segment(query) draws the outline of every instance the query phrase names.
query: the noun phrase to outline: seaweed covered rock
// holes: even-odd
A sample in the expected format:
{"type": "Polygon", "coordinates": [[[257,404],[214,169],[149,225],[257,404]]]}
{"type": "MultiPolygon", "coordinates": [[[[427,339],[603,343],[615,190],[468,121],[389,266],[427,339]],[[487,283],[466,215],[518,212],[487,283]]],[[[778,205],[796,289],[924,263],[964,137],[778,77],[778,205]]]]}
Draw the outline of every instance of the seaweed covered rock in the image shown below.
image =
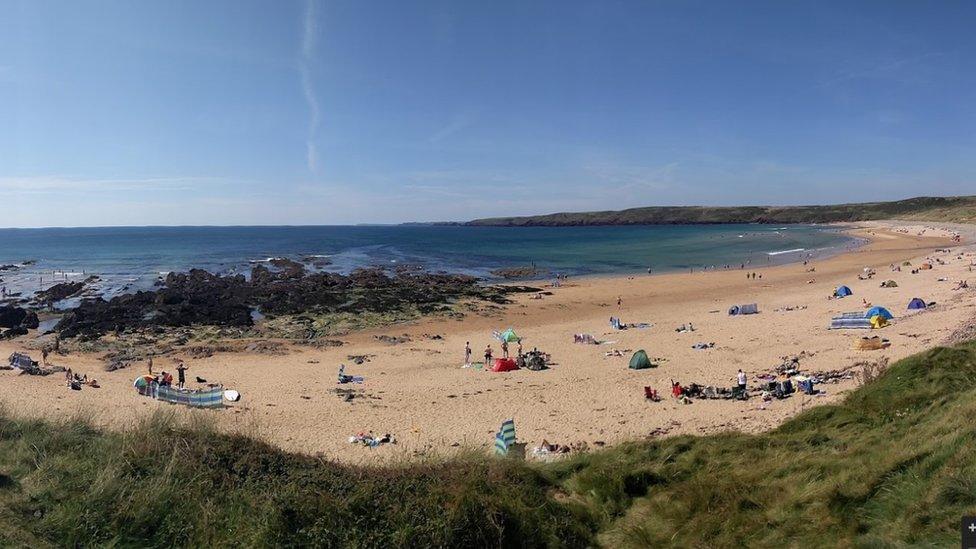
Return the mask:
{"type": "Polygon", "coordinates": [[[242,275],[222,276],[196,269],[185,273],[169,273],[155,291],[118,296],[108,301],[102,299],[86,300],[64,317],[56,328],[65,338],[80,335],[96,337],[111,331],[139,328],[208,325],[244,327],[253,325],[251,310],[256,309],[267,315],[289,315],[305,313],[392,313],[416,310],[423,314],[444,310],[450,303],[459,299],[479,299],[498,303],[507,301],[505,287],[488,287],[480,285],[475,277],[440,273],[434,274],[416,270],[396,270],[392,276],[381,268],[359,269],[347,275],[332,273],[309,273],[298,263],[280,260],[270,269],[263,265],[254,266],[249,280],[242,275]]]}

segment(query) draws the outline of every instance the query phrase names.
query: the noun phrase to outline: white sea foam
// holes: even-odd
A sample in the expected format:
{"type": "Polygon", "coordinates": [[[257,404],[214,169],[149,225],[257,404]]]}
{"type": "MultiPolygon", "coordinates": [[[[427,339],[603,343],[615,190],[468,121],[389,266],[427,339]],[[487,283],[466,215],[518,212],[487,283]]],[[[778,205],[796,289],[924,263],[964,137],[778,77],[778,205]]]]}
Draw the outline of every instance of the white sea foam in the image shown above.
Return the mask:
{"type": "Polygon", "coordinates": [[[767,255],[772,256],[776,256],[785,254],[796,253],[805,251],[805,248],[796,248],[798,249],[783,250],[781,251],[767,252],[767,255]]]}

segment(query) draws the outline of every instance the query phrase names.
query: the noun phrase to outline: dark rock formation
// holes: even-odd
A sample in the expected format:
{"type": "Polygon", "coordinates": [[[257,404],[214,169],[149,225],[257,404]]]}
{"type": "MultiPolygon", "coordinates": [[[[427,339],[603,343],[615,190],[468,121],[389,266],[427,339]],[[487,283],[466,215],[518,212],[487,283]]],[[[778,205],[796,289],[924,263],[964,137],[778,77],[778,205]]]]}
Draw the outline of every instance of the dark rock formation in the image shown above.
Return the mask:
{"type": "Polygon", "coordinates": [[[65,337],[74,337],[78,335],[97,336],[111,331],[158,326],[180,327],[201,324],[227,326],[249,326],[253,323],[249,308],[245,303],[248,292],[244,276],[222,277],[200,270],[192,270],[188,273],[172,274],[167,276],[163,288],[154,292],[141,292],[119,296],[107,301],[101,298],[84,301],[64,317],[55,328],[65,337]]]}
{"type": "Polygon", "coordinates": [[[83,281],[69,282],[65,282],[54,285],[45,290],[40,291],[35,294],[35,300],[39,303],[49,305],[68,298],[79,296],[89,284],[90,284],[100,279],[96,276],[91,276],[83,281]]]}
{"type": "Polygon", "coordinates": [[[28,328],[21,326],[15,326],[17,327],[10,328],[0,332],[0,340],[7,339],[11,339],[19,336],[28,334],[28,328]]]}
{"type": "Polygon", "coordinates": [[[534,266],[524,266],[520,267],[514,267],[498,269],[490,272],[492,275],[498,277],[506,279],[517,279],[538,278],[548,275],[548,271],[534,266]]]}
{"type": "Polygon", "coordinates": [[[0,306],[0,328],[13,328],[22,326],[28,329],[36,329],[40,323],[36,313],[22,308],[10,306],[0,306]]]}
{"type": "Polygon", "coordinates": [[[253,325],[251,310],[256,308],[266,315],[278,315],[346,313],[418,311],[424,314],[444,310],[455,300],[469,298],[506,304],[508,292],[524,291],[521,287],[490,287],[480,285],[476,278],[464,275],[434,274],[411,270],[400,270],[391,275],[379,268],[357,270],[347,276],[334,273],[308,273],[301,264],[288,260],[277,260],[273,270],[263,265],[254,266],[249,280],[242,275],[220,276],[201,270],[168,274],[158,289],[119,296],[107,301],[100,299],[86,300],[62,318],[56,328],[65,337],[79,336],[96,337],[111,331],[160,327],[183,327],[195,325],[210,325],[244,327],[253,325]]]}

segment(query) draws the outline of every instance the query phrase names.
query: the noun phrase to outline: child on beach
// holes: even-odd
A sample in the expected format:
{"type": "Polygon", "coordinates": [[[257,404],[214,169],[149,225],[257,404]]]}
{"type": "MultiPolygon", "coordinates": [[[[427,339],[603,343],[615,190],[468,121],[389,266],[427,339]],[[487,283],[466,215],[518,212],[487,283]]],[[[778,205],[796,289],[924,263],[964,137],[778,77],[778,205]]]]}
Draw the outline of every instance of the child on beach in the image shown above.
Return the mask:
{"type": "Polygon", "coordinates": [[[509,358],[509,353],[508,342],[506,341],[502,341],[501,346],[502,351],[503,355],[503,358],[509,358]]]}

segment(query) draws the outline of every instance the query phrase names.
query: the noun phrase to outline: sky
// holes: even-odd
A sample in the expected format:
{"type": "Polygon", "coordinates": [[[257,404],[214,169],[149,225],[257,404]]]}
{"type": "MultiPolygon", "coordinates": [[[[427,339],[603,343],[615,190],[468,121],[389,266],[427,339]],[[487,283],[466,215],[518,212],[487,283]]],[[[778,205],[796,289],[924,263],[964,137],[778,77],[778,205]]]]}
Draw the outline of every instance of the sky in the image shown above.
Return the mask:
{"type": "Polygon", "coordinates": [[[592,1],[226,1],[90,1],[0,0],[0,202],[4,207],[0,226],[237,225],[395,223],[665,205],[811,204],[896,199],[922,195],[976,195],[976,2],[592,1]]]}

